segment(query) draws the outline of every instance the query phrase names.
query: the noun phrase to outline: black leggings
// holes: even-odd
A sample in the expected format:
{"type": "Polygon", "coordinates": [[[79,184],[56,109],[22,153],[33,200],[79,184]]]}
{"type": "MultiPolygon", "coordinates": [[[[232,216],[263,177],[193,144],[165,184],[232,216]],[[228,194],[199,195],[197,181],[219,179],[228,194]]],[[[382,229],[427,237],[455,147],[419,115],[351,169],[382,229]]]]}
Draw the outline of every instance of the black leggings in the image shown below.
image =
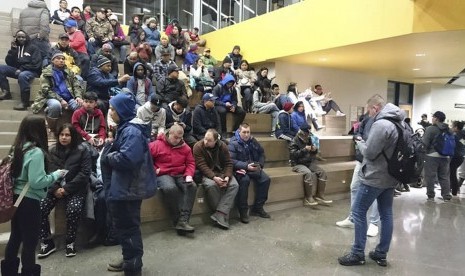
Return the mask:
{"type": "MultiPolygon", "coordinates": [[[[15,214],[11,222],[11,233],[5,252],[5,260],[12,260],[18,257],[19,248],[22,244],[21,258],[23,270],[33,270],[36,263],[35,254],[35,250],[39,241],[40,221],[41,216],[40,211],[40,201],[35,199],[24,197],[15,214]]],[[[16,200],[18,196],[16,194],[14,200],[16,200]]]]}

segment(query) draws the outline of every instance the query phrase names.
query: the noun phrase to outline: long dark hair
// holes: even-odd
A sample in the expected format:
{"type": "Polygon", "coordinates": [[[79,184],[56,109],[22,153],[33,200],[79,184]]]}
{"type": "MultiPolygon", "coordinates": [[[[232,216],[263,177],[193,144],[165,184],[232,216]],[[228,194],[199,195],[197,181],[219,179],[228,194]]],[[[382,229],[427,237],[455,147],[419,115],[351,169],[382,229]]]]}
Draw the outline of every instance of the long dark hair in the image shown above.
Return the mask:
{"type": "Polygon", "coordinates": [[[56,149],[59,151],[63,151],[67,149],[73,150],[76,149],[79,144],[83,141],[82,137],[77,131],[72,124],[68,123],[65,123],[59,127],[57,131],[57,138],[56,149]],[[59,141],[59,136],[61,132],[66,129],[70,130],[71,141],[69,145],[67,146],[63,146],[59,141]]]}
{"type": "Polygon", "coordinates": [[[26,143],[31,143],[31,148],[35,146],[41,149],[44,153],[45,158],[44,161],[45,170],[47,171],[47,158],[46,154],[48,151],[48,143],[46,126],[44,117],[39,115],[27,115],[22,121],[19,128],[18,133],[16,137],[13,145],[14,151],[14,156],[12,164],[12,176],[16,178],[20,176],[23,167],[24,153],[25,155],[24,147],[26,143]]]}

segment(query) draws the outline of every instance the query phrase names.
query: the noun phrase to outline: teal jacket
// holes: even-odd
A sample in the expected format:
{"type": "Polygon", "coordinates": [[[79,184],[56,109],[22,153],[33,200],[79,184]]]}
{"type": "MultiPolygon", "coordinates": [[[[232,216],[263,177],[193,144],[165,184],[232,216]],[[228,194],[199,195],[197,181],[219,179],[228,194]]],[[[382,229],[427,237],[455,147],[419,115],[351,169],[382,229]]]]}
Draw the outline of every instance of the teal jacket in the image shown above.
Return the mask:
{"type": "MultiPolygon", "coordinates": [[[[14,193],[19,195],[28,181],[30,186],[25,196],[32,199],[40,200],[45,198],[48,188],[53,185],[53,183],[59,179],[59,172],[56,171],[50,174],[45,173],[44,160],[44,155],[41,149],[36,147],[33,147],[24,154],[23,167],[21,173],[19,177],[15,179],[14,193]]],[[[27,143],[24,148],[26,148],[31,144],[27,143]]]]}

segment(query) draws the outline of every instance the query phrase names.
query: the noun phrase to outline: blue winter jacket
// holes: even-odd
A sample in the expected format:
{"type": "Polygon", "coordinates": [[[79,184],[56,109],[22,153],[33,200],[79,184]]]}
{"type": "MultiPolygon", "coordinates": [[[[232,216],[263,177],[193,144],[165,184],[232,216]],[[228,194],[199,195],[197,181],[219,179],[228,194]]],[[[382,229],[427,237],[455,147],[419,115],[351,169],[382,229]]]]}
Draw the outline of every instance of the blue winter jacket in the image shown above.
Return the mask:
{"type": "Polygon", "coordinates": [[[278,123],[276,127],[275,134],[276,138],[279,138],[280,135],[283,134],[294,138],[297,133],[294,120],[292,118],[290,114],[283,110],[281,110],[278,114],[278,123]]]}
{"type": "Polygon", "coordinates": [[[265,159],[264,150],[262,147],[254,137],[252,137],[247,141],[243,141],[240,137],[238,130],[235,132],[235,136],[231,137],[230,142],[228,146],[231,157],[233,164],[234,170],[238,170],[242,169],[247,170],[247,165],[253,162],[259,163],[262,168],[264,167],[265,159]]]}
{"type": "Polygon", "coordinates": [[[92,91],[97,93],[99,99],[103,100],[107,100],[110,98],[109,89],[113,87],[119,86],[118,80],[114,78],[111,74],[107,74],[103,72],[97,68],[92,68],[88,76],[87,81],[87,91],[92,91]]]}
{"type": "Polygon", "coordinates": [[[146,34],[146,39],[147,41],[153,49],[160,43],[160,32],[156,29],[151,29],[147,27],[144,27],[143,29],[146,34]]]}
{"type": "MultiPolygon", "coordinates": [[[[299,112],[294,109],[294,111],[295,112],[291,113],[291,117],[294,122],[294,123],[292,126],[294,131],[297,132],[302,124],[306,123],[306,121],[305,112],[299,112]]],[[[296,105],[297,107],[297,104],[296,105]]]]}
{"type": "Polygon", "coordinates": [[[226,102],[230,102],[233,106],[237,106],[237,95],[236,91],[233,87],[229,89],[227,88],[226,84],[229,82],[235,82],[235,81],[234,77],[230,74],[226,74],[224,78],[220,82],[220,83],[215,86],[212,91],[212,94],[218,98],[215,102],[216,107],[217,106],[225,106],[226,102]]]}

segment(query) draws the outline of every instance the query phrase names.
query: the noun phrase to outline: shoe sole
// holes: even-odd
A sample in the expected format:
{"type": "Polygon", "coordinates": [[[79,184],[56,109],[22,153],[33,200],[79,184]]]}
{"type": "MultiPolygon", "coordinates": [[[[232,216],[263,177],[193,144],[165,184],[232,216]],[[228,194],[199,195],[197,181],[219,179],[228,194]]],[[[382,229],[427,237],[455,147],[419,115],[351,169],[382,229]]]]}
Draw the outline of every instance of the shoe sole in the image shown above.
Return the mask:
{"type": "Polygon", "coordinates": [[[354,228],[354,224],[350,225],[340,225],[336,223],[336,226],[343,228],[355,229],[354,228]]]}
{"type": "Polygon", "coordinates": [[[218,226],[222,229],[226,229],[225,230],[229,229],[229,226],[227,225],[225,225],[221,223],[217,220],[215,216],[214,217],[213,215],[209,217],[216,223],[214,224],[218,226]]]}
{"type": "Polygon", "coordinates": [[[360,261],[356,263],[341,263],[339,260],[339,264],[345,266],[351,266],[364,265],[366,261],[360,261]]]}
{"type": "Polygon", "coordinates": [[[184,229],[180,228],[176,228],[175,227],[176,231],[188,233],[194,233],[195,231],[195,229],[189,230],[184,229]]]}
{"type": "Polygon", "coordinates": [[[387,262],[386,259],[379,259],[374,257],[370,255],[369,257],[374,261],[380,266],[385,267],[387,266],[387,262]]]}
{"type": "Polygon", "coordinates": [[[40,259],[45,258],[47,257],[56,251],[56,248],[54,248],[48,252],[44,254],[40,254],[40,253],[36,256],[40,259]]]}
{"type": "Polygon", "coordinates": [[[122,272],[123,270],[123,268],[121,267],[114,267],[108,264],[107,266],[107,270],[113,272],[122,272]]]}
{"type": "Polygon", "coordinates": [[[64,255],[69,258],[77,256],[76,255],[76,253],[69,253],[64,255]]]}

